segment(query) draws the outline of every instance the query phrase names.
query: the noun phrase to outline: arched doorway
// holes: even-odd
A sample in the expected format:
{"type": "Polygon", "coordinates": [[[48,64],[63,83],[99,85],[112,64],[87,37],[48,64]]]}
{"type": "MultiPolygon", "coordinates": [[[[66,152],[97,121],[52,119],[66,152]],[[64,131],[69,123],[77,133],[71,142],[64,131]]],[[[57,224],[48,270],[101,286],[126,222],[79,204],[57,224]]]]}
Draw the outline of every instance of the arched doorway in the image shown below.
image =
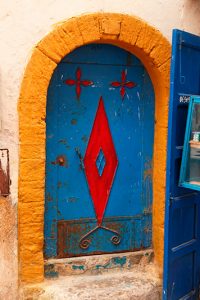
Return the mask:
{"type": "Polygon", "coordinates": [[[94,13],[73,18],[60,24],[36,46],[25,71],[21,88],[19,102],[20,161],[19,186],[18,222],[19,234],[19,264],[20,282],[41,282],[44,277],[44,259],[43,255],[44,239],[44,197],[45,175],[45,149],[46,111],[47,89],[54,70],[61,59],[78,47],[91,43],[103,43],[116,45],[136,55],[142,61],[150,76],[155,90],[155,114],[153,171],[153,243],[155,255],[155,261],[159,266],[162,274],[163,253],[164,243],[163,244],[164,220],[166,152],[167,121],[168,117],[169,75],[170,52],[171,48],[169,43],[160,32],[141,20],[133,16],[109,13],[94,13]]]}
{"type": "Polygon", "coordinates": [[[154,136],[154,93],[152,84],[146,69],[138,58],[130,53],[115,46],[103,44],[91,44],[77,49],[65,57],[58,65],[53,75],[48,89],[46,121],[46,189],[45,212],[45,257],[66,257],[117,252],[134,251],[150,247],[152,243],[152,167],[154,136]]]}

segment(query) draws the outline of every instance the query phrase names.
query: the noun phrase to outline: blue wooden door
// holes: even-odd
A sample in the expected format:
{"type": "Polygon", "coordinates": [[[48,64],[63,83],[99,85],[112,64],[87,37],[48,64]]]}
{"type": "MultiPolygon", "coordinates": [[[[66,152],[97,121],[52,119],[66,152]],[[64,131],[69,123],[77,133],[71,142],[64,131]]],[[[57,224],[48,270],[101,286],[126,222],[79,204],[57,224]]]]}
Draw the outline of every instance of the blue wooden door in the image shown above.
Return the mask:
{"type": "Polygon", "coordinates": [[[168,147],[167,176],[166,203],[165,230],[165,246],[164,269],[164,280],[163,299],[198,299],[200,279],[200,194],[198,192],[178,186],[182,153],[188,108],[188,104],[190,100],[190,94],[200,94],[200,38],[191,34],[177,30],[174,30],[173,34],[172,49],[171,76],[171,85],[169,114],[168,147]]]}
{"type": "Polygon", "coordinates": [[[48,90],[47,113],[46,123],[47,127],[46,136],[46,189],[45,222],[45,257],[63,257],[137,250],[151,246],[152,171],[152,165],[154,130],[154,94],[152,84],[144,67],[136,57],[121,49],[110,45],[99,45],[93,44],[77,49],[63,59],[54,72],[48,90]]]}

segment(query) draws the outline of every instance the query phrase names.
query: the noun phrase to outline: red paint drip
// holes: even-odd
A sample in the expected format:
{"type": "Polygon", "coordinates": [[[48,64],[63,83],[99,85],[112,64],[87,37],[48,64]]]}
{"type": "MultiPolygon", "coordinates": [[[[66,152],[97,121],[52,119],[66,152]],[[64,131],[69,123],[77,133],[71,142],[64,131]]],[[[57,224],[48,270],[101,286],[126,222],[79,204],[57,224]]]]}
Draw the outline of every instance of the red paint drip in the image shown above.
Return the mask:
{"type": "Polygon", "coordinates": [[[102,221],[109,197],[118,163],[118,161],[111,134],[108,121],[105,110],[102,97],[101,96],[99,103],[90,137],[86,151],[84,159],[85,172],[96,215],[97,220],[99,227],[102,223],[102,221]],[[100,177],[96,164],[96,160],[101,149],[104,154],[106,163],[103,172],[100,177]]]}

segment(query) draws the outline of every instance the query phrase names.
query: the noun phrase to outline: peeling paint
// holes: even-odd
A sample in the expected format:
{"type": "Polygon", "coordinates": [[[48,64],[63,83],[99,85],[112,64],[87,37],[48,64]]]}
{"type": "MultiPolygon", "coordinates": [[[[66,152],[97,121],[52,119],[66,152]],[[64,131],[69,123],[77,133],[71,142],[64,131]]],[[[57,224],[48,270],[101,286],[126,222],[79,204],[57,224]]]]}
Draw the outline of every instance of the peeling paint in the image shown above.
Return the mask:
{"type": "Polygon", "coordinates": [[[117,265],[120,265],[121,267],[126,264],[126,260],[127,260],[126,256],[122,256],[124,257],[116,257],[112,258],[113,263],[117,265]]]}
{"type": "Polygon", "coordinates": [[[126,256],[122,256],[124,257],[114,257],[110,259],[107,263],[102,265],[100,264],[96,265],[95,268],[96,270],[105,269],[109,269],[113,267],[113,266],[117,267],[121,266],[119,267],[123,267],[126,264],[127,260],[126,256]]]}
{"type": "Polygon", "coordinates": [[[72,203],[73,202],[74,203],[78,201],[79,199],[76,197],[69,197],[67,200],[68,203],[72,203]]]}
{"type": "Polygon", "coordinates": [[[45,265],[45,277],[48,278],[56,278],[60,275],[59,274],[56,270],[55,272],[55,268],[54,264],[48,264],[50,265],[45,265]]]}
{"type": "Polygon", "coordinates": [[[71,122],[72,125],[76,125],[77,123],[77,119],[72,119],[71,122]]]}
{"type": "Polygon", "coordinates": [[[84,265],[72,265],[72,269],[75,270],[84,270],[85,269],[84,265]]]}
{"type": "Polygon", "coordinates": [[[88,137],[85,135],[81,138],[83,142],[87,142],[88,141],[88,137]]]}
{"type": "Polygon", "coordinates": [[[49,192],[46,196],[46,200],[49,201],[53,201],[53,198],[51,196],[49,192]]]}

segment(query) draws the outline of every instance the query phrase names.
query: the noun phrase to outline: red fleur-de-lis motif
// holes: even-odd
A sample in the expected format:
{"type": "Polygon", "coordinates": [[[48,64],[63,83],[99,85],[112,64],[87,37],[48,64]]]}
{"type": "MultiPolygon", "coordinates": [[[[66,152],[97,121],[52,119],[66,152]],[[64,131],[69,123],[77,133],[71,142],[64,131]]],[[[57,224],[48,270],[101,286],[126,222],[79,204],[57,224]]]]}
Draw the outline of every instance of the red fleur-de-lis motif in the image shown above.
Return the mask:
{"type": "Polygon", "coordinates": [[[124,69],[121,74],[121,82],[112,82],[111,85],[112,86],[116,88],[118,87],[122,87],[120,89],[120,93],[123,101],[126,92],[126,88],[132,88],[136,86],[136,83],[131,81],[126,81],[127,72],[124,69]]]}
{"type": "Polygon", "coordinates": [[[76,73],[76,80],[72,79],[67,79],[65,80],[65,84],[70,85],[75,85],[76,87],[76,91],[77,99],[79,100],[81,92],[81,86],[89,86],[93,84],[93,82],[89,80],[81,80],[82,73],[80,68],[77,68],[76,73]]]}

